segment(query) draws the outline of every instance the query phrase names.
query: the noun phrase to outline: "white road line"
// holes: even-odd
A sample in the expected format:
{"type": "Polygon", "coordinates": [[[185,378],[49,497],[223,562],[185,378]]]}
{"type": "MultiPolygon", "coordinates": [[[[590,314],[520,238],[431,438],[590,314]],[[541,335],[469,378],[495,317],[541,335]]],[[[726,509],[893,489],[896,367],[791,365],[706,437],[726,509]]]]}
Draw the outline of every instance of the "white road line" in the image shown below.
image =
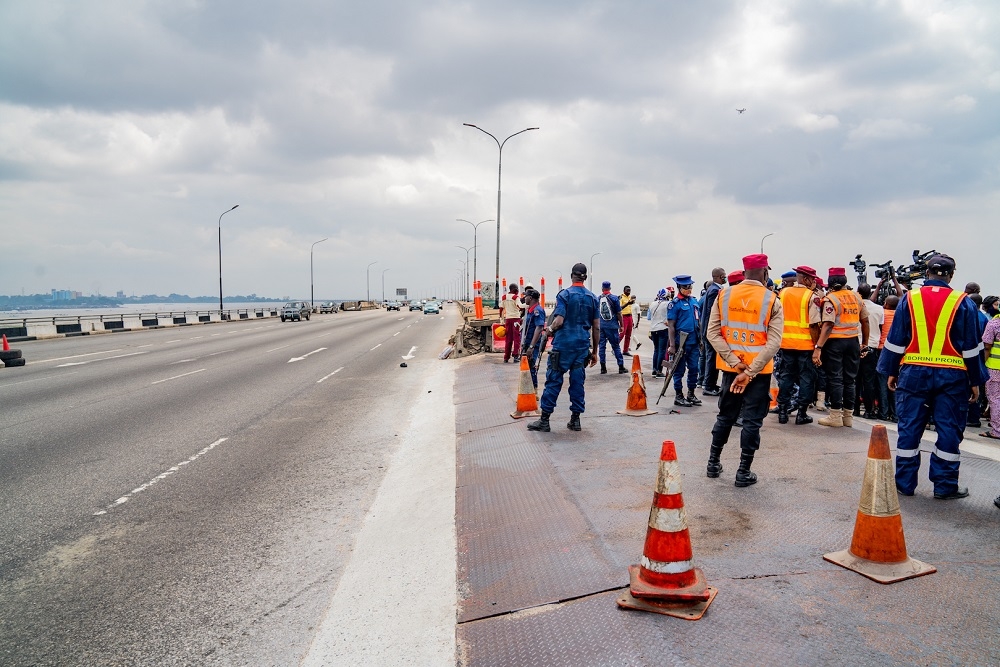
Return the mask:
{"type": "Polygon", "coordinates": [[[168,365],[173,365],[192,362],[196,360],[195,358],[190,358],[192,359],[184,359],[173,362],[172,362],[168,365]]]}
{"type": "Polygon", "coordinates": [[[291,346],[290,345],[291,344],[286,345],[271,349],[272,350],[268,350],[264,353],[267,353],[283,349],[284,349],[291,346]]]}
{"type": "Polygon", "coordinates": [[[325,380],[331,377],[342,370],[343,370],[344,367],[340,367],[331,373],[318,380],[317,383],[321,383],[325,380]]]}
{"type": "Polygon", "coordinates": [[[146,354],[148,352],[135,352],[126,354],[103,358],[104,359],[96,359],[79,362],[72,362],[56,366],[59,368],[71,366],[85,365],[91,363],[107,360],[146,354]]]}
{"type": "Polygon", "coordinates": [[[304,360],[307,357],[322,351],[328,349],[324,347],[310,352],[300,357],[296,357],[289,359],[288,363],[292,363],[298,361],[304,360]]]}
{"type": "Polygon", "coordinates": [[[0,385],[0,389],[26,383],[50,379],[58,379],[68,375],[75,373],[79,371],[69,371],[71,372],[62,373],[58,375],[35,378],[15,382],[7,383],[0,385]]]}
{"type": "Polygon", "coordinates": [[[200,339],[205,337],[203,336],[196,336],[189,339],[194,340],[200,339]]]}
{"type": "Polygon", "coordinates": [[[152,347],[152,344],[145,344],[147,345],[143,345],[137,346],[136,350],[137,349],[139,349],[148,347],[152,347]]]}
{"type": "Polygon", "coordinates": [[[173,339],[175,340],[171,340],[164,342],[166,343],[170,343],[179,342],[183,339],[173,339]]]}
{"type": "Polygon", "coordinates": [[[414,352],[419,348],[416,346],[412,346],[407,355],[401,356],[405,360],[409,360],[415,357],[414,352]]]}
{"type": "Polygon", "coordinates": [[[223,332],[221,332],[217,333],[211,334],[212,337],[222,335],[223,332]]]}
{"type": "Polygon", "coordinates": [[[116,349],[75,355],[64,357],[33,361],[32,363],[36,364],[78,358],[100,354],[104,354],[121,351],[121,347],[116,349]]]}
{"type": "Polygon", "coordinates": [[[393,334],[393,337],[397,336],[402,332],[397,332],[393,334]]]}
{"type": "Polygon", "coordinates": [[[369,350],[372,351],[378,348],[379,347],[381,347],[382,343],[378,344],[374,347],[369,350]]]}
{"type": "Polygon", "coordinates": [[[150,383],[153,385],[168,381],[201,372],[207,370],[204,368],[197,370],[160,380],[150,383]]]}
{"type": "Polygon", "coordinates": [[[205,355],[207,357],[215,356],[221,354],[234,351],[231,349],[229,350],[225,350],[212,353],[205,355]]]}
{"type": "Polygon", "coordinates": [[[126,502],[139,493],[143,492],[151,486],[180,470],[182,466],[190,464],[219,445],[228,440],[228,438],[223,437],[207,446],[191,457],[173,466],[144,484],[134,489],[128,493],[120,497],[105,509],[93,513],[94,516],[107,514],[107,512],[126,502]]]}

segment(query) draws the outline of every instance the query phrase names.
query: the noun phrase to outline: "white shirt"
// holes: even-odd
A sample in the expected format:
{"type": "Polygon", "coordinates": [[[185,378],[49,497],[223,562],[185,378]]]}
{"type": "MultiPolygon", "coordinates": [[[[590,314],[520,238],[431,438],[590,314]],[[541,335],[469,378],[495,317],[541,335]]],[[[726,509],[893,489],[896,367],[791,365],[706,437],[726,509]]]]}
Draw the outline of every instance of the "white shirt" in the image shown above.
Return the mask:
{"type": "Polygon", "coordinates": [[[652,332],[664,330],[668,328],[667,320],[669,300],[658,301],[654,301],[649,307],[649,318],[651,323],[650,330],[652,332]]]}
{"type": "MultiPolygon", "coordinates": [[[[879,344],[881,333],[881,329],[884,322],[884,307],[870,300],[865,302],[865,307],[868,313],[869,327],[869,336],[868,347],[877,348],[879,344]]],[[[860,344],[864,345],[863,340],[860,344]]]]}

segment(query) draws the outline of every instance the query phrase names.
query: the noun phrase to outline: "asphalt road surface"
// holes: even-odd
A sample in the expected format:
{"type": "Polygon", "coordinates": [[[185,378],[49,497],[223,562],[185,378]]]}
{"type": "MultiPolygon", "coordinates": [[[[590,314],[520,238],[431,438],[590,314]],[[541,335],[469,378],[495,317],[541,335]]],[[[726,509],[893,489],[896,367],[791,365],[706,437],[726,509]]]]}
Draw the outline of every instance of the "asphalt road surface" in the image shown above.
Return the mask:
{"type": "MultiPolygon", "coordinates": [[[[308,322],[248,321],[20,343],[28,366],[0,370],[0,665],[299,664],[310,652],[314,664],[330,663],[314,647],[341,577],[391,461],[406,438],[416,408],[430,390],[427,383],[447,363],[436,358],[460,320],[451,305],[441,316],[377,311],[316,316],[308,322]]],[[[450,386],[437,380],[442,399],[451,406],[450,386]]]]}

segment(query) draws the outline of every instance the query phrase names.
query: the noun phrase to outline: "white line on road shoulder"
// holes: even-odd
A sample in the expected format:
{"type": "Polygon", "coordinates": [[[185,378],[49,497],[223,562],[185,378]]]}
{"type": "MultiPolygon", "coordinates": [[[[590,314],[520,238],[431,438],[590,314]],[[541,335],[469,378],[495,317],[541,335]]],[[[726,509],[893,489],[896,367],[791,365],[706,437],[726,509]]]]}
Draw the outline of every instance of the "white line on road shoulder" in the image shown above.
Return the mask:
{"type": "Polygon", "coordinates": [[[148,352],[135,352],[121,355],[117,355],[110,357],[79,362],[72,362],[58,365],[57,368],[73,366],[84,365],[97,362],[102,361],[146,354],[148,352]]]}
{"type": "Polygon", "coordinates": [[[331,377],[341,371],[345,367],[340,367],[331,373],[318,380],[317,383],[321,383],[325,380],[331,377]]]}
{"type": "Polygon", "coordinates": [[[203,368],[197,370],[160,380],[150,383],[153,385],[183,377],[204,371],[207,369],[203,368]]]}
{"type": "Polygon", "coordinates": [[[224,437],[217,440],[204,448],[194,455],[163,472],[144,484],[134,489],[128,493],[120,497],[105,509],[94,512],[92,516],[97,516],[107,514],[107,512],[124,503],[139,493],[143,492],[151,486],[180,470],[181,466],[187,465],[193,462],[219,445],[228,440],[228,438],[224,437]]]}
{"type": "Polygon", "coordinates": [[[36,364],[77,358],[96,355],[99,354],[104,354],[121,351],[124,348],[116,348],[118,349],[106,350],[104,351],[87,353],[63,357],[34,361],[32,362],[36,364]]]}
{"type": "Polygon", "coordinates": [[[402,440],[392,458],[325,615],[302,665],[311,667],[335,664],[449,666],[455,666],[456,573],[455,492],[455,407],[451,398],[454,381],[454,364],[433,364],[405,423],[401,424],[402,440]],[[372,582],[383,578],[391,572],[394,585],[372,586],[372,582]]]}

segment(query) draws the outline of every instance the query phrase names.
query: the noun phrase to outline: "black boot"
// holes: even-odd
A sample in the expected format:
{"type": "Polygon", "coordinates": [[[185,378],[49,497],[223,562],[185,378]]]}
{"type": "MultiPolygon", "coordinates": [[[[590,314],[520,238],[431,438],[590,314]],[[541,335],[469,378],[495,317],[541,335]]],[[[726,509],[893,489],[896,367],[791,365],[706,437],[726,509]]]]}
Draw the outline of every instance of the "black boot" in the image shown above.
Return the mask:
{"type": "Polygon", "coordinates": [[[758,481],[756,474],[750,470],[754,457],[754,452],[750,451],[742,450],[740,465],[737,471],[735,481],[735,486],[740,487],[746,487],[754,484],[758,481]]]}
{"type": "Polygon", "coordinates": [[[627,374],[629,371],[626,369],[624,365],[619,365],[618,372],[620,374],[627,374]]]}
{"type": "Polygon", "coordinates": [[[601,363],[600,366],[600,374],[607,374],[607,367],[605,363],[601,363]]]}
{"type": "Polygon", "coordinates": [[[718,478],[723,471],[723,467],[720,460],[721,454],[723,449],[723,445],[719,445],[717,446],[713,444],[710,449],[710,453],[706,472],[706,476],[710,478],[718,478]]]}
{"type": "Polygon", "coordinates": [[[789,420],[789,414],[788,407],[784,405],[778,404],[778,420],[779,424],[787,424],[789,420]]]}
{"type": "Polygon", "coordinates": [[[807,406],[804,405],[800,407],[796,416],[795,423],[797,425],[802,425],[812,423],[813,419],[807,414],[807,406]]]}
{"type": "Polygon", "coordinates": [[[676,395],[674,402],[674,406],[685,407],[692,407],[692,403],[691,403],[685,398],[683,393],[679,391],[676,395]]]}
{"type": "Polygon", "coordinates": [[[549,420],[551,413],[543,411],[539,419],[527,425],[528,430],[544,432],[550,432],[550,425],[549,420]]]}
{"type": "Polygon", "coordinates": [[[704,403],[700,399],[696,397],[694,389],[688,389],[687,401],[693,406],[700,406],[704,403]]]}
{"type": "Polygon", "coordinates": [[[574,431],[581,431],[580,413],[572,412],[570,421],[566,424],[568,429],[574,431]]]}

